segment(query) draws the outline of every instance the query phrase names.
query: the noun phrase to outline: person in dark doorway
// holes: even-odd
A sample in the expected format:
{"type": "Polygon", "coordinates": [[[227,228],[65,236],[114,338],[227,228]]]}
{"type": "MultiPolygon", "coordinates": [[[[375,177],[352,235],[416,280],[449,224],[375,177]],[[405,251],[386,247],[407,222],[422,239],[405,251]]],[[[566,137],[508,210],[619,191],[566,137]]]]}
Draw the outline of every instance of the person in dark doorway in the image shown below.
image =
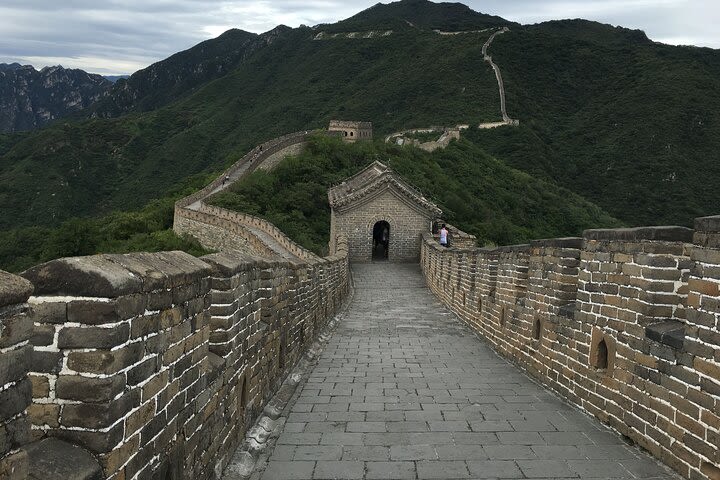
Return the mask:
{"type": "Polygon", "coordinates": [[[384,248],[384,258],[388,258],[389,235],[389,230],[387,226],[386,225],[383,229],[381,240],[384,248]]]}
{"type": "Polygon", "coordinates": [[[448,229],[447,229],[445,224],[443,224],[440,230],[440,244],[445,247],[448,247],[448,229]]]}

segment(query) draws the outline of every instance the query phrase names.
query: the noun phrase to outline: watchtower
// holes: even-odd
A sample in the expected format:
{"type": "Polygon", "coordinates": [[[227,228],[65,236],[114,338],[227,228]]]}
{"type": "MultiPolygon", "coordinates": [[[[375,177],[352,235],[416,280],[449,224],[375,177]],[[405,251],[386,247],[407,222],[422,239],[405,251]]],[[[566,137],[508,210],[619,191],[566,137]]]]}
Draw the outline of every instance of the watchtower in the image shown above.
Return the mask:
{"type": "Polygon", "coordinates": [[[346,142],[353,143],[360,140],[372,140],[372,123],[370,122],[331,120],[329,126],[328,131],[333,132],[340,132],[341,138],[346,142]]]}
{"type": "Polygon", "coordinates": [[[440,216],[442,212],[438,207],[423,197],[421,193],[407,183],[402,178],[381,162],[375,161],[368,167],[329,190],[328,195],[331,208],[331,233],[330,252],[334,254],[335,248],[334,241],[340,234],[348,239],[349,260],[355,262],[366,262],[376,260],[387,260],[395,262],[413,262],[419,259],[422,234],[431,231],[432,221],[440,216]]]}

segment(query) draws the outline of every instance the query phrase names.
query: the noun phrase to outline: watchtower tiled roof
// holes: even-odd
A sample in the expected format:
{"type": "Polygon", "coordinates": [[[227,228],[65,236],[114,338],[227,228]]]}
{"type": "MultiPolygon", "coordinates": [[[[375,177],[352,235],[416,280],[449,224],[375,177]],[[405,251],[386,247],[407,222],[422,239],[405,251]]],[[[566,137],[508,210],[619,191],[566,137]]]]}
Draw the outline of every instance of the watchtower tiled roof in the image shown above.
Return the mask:
{"type": "Polygon", "coordinates": [[[385,164],[375,161],[365,169],[350,177],[340,184],[331,188],[328,193],[329,202],[331,207],[336,210],[343,210],[351,208],[355,204],[371,199],[388,188],[393,188],[405,200],[416,208],[425,211],[431,216],[438,217],[442,212],[436,205],[425,198],[420,192],[405,181],[385,164]]]}

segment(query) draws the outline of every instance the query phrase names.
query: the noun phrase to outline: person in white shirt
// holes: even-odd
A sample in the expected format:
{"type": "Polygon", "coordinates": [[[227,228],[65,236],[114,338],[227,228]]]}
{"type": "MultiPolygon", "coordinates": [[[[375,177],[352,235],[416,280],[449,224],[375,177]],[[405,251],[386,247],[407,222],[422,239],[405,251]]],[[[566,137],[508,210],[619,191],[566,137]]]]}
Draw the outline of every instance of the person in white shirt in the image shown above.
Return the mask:
{"type": "Polygon", "coordinates": [[[440,231],[440,244],[445,247],[448,247],[448,229],[447,229],[445,224],[443,224],[440,231]]]}

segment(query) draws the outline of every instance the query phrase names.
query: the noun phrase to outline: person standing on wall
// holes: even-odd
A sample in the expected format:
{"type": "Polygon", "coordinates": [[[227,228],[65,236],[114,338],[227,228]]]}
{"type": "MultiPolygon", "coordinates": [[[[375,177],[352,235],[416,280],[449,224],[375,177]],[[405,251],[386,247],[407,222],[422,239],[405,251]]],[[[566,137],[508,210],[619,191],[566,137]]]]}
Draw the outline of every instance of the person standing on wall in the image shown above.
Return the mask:
{"type": "Polygon", "coordinates": [[[449,235],[448,229],[447,229],[445,224],[443,224],[440,230],[440,242],[441,246],[448,247],[448,233],[449,235]]]}

